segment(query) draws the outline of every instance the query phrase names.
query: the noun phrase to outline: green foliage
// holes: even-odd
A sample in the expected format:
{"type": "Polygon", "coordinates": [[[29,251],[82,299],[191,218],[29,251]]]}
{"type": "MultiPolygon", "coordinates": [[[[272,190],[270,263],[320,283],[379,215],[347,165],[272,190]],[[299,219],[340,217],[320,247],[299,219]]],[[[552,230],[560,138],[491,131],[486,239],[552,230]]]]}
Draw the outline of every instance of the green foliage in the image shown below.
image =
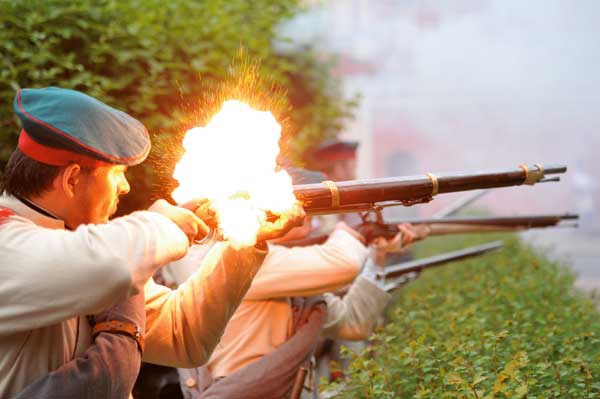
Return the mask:
{"type": "Polygon", "coordinates": [[[277,25],[301,11],[299,0],[207,0],[201,1],[179,0],[28,0],[22,1],[0,0],[0,170],[16,145],[18,126],[12,111],[12,102],[16,90],[21,87],[58,86],[80,90],[137,117],[148,127],[155,145],[148,163],[131,171],[133,187],[127,208],[142,206],[152,197],[166,196],[174,183],[168,180],[179,152],[178,145],[182,133],[192,125],[204,122],[216,98],[222,100],[223,86],[235,86],[248,80],[247,72],[255,73],[250,90],[261,92],[264,97],[277,96],[275,114],[285,122],[283,144],[286,157],[297,162],[301,157],[301,151],[323,138],[337,133],[352,104],[341,99],[337,84],[330,77],[328,63],[319,60],[309,50],[283,55],[275,53],[273,43],[278,40],[277,25]]]}
{"type": "MultiPolygon", "coordinates": [[[[338,397],[359,398],[600,398],[600,315],[595,302],[573,288],[574,277],[562,267],[549,261],[511,236],[507,236],[505,248],[499,253],[430,270],[399,291],[389,312],[389,323],[373,337],[371,345],[362,356],[355,356],[343,382],[326,387],[342,391],[338,397]]],[[[417,251],[421,254],[442,251],[489,240],[489,237],[464,237],[424,243],[417,251]]]]}

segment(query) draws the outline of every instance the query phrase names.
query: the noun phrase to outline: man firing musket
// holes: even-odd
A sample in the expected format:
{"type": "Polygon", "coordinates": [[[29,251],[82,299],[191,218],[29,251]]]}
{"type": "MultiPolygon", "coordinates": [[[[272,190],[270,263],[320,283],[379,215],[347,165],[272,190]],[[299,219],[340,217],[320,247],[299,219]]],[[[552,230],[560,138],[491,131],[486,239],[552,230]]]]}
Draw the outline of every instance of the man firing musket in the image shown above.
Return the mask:
{"type": "MultiPolygon", "coordinates": [[[[205,224],[191,211],[159,200],[151,208],[109,221],[116,210],[119,196],[130,191],[124,173],[126,168],[144,161],[150,150],[149,136],[144,126],[132,117],[80,92],[57,88],[18,90],[13,107],[23,126],[18,145],[4,171],[0,201],[0,280],[2,284],[0,291],[0,397],[14,397],[28,385],[84,354],[96,338],[104,340],[105,334],[117,334],[133,341],[139,354],[131,356],[132,366],[140,360],[175,366],[196,366],[205,363],[216,345],[228,320],[239,304],[268,251],[264,241],[284,234],[303,220],[303,211],[296,206],[284,211],[276,221],[258,223],[253,244],[234,248],[223,242],[203,260],[209,272],[193,277],[174,292],[152,281],[152,274],[167,263],[185,256],[191,241],[205,237],[205,224]],[[146,296],[129,308],[104,312],[136,294],[146,296]]],[[[93,389],[95,385],[87,384],[86,377],[94,381],[95,375],[82,375],[83,380],[65,379],[58,388],[93,389]]],[[[127,382],[109,385],[122,392],[131,389],[137,369],[128,366],[127,382]]],[[[62,396],[57,391],[41,395],[37,397],[62,396]]]]}

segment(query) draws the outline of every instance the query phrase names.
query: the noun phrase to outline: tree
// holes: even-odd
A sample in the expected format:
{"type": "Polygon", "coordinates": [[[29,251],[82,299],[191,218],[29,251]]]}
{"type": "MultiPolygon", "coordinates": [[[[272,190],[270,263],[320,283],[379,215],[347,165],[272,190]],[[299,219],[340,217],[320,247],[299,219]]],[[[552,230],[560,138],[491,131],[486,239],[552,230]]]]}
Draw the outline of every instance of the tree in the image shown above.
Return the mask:
{"type": "Polygon", "coordinates": [[[50,0],[31,0],[20,2],[0,1],[0,170],[16,145],[19,127],[11,106],[16,90],[22,87],[58,86],[82,91],[132,115],[144,123],[151,133],[153,148],[148,162],[129,171],[133,193],[127,196],[121,210],[127,212],[147,205],[152,199],[167,195],[173,186],[170,173],[179,153],[178,143],[187,128],[203,122],[225,93],[241,93],[245,83],[256,89],[249,96],[271,107],[284,127],[283,149],[287,158],[297,162],[302,159],[301,152],[323,138],[336,135],[353,104],[342,100],[338,87],[330,77],[328,64],[318,60],[309,50],[285,55],[275,53],[273,44],[275,39],[281,40],[277,32],[278,25],[302,10],[298,0],[207,0],[203,1],[173,0],[166,2],[155,0],[82,0],[72,1],[50,0]]]}

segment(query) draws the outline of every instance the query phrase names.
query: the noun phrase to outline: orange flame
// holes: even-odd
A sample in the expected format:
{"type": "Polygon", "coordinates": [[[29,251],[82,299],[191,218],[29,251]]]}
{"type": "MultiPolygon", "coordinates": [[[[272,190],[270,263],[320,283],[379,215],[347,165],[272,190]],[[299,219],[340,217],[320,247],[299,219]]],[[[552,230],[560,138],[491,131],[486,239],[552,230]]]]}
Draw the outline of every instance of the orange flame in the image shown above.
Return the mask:
{"type": "Polygon", "coordinates": [[[281,134],[281,127],[270,112],[253,110],[249,105],[236,100],[225,101],[220,110],[205,127],[198,127],[191,129],[186,133],[183,143],[185,154],[176,166],[173,176],[180,184],[171,195],[179,204],[196,198],[206,198],[210,200],[212,209],[216,212],[219,225],[224,237],[237,247],[252,245],[256,244],[256,235],[261,225],[266,219],[266,210],[279,214],[290,208],[296,202],[290,177],[284,170],[276,171],[276,159],[279,153],[279,141],[281,134]]]}

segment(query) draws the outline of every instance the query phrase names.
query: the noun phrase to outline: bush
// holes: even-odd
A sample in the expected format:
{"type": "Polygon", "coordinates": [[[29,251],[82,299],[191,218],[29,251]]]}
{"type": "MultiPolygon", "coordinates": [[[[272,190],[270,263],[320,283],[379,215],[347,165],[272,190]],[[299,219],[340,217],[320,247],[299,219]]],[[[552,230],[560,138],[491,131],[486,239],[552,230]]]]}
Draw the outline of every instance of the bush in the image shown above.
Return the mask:
{"type": "MultiPolygon", "coordinates": [[[[340,397],[355,398],[600,398],[600,316],[595,302],[573,288],[574,277],[565,268],[549,261],[511,236],[506,239],[506,247],[499,253],[430,270],[399,291],[389,311],[389,323],[373,337],[370,348],[360,356],[355,357],[342,383],[328,387],[342,390],[340,397]]],[[[431,252],[433,248],[455,249],[458,243],[469,244],[483,239],[464,238],[434,240],[418,250],[421,254],[431,252]]]]}
{"type": "Polygon", "coordinates": [[[303,150],[323,138],[335,134],[348,114],[350,103],[342,101],[335,80],[331,80],[327,63],[321,62],[309,51],[283,55],[275,53],[273,43],[279,39],[276,29],[279,24],[302,10],[298,0],[210,0],[200,1],[178,0],[163,1],[157,0],[32,0],[22,1],[0,0],[0,152],[0,170],[15,146],[19,129],[12,110],[12,100],[19,87],[42,87],[51,85],[80,90],[133,115],[147,126],[155,144],[148,163],[131,171],[133,190],[127,199],[129,209],[146,205],[151,197],[165,196],[174,185],[170,178],[182,133],[192,125],[204,122],[208,104],[232,79],[242,83],[249,83],[248,70],[256,74],[247,90],[278,98],[272,101],[279,107],[273,111],[285,122],[284,139],[286,157],[298,161],[303,150]]]}

